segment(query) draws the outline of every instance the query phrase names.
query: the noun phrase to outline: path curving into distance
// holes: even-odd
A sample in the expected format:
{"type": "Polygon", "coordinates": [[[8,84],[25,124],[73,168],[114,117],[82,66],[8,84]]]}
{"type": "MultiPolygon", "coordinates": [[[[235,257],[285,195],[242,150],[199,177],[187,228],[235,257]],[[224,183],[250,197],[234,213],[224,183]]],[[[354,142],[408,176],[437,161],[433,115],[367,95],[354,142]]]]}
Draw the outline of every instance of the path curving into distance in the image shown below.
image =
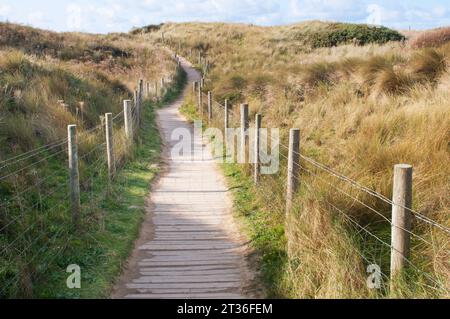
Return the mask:
{"type": "Polygon", "coordinates": [[[165,171],[153,187],[147,202],[147,214],[141,230],[140,237],[124,272],[115,289],[112,298],[153,299],[213,299],[252,298],[259,294],[254,287],[254,275],[248,264],[246,256],[247,247],[232,218],[232,202],[222,175],[213,159],[209,147],[200,140],[195,140],[192,147],[196,154],[192,160],[191,154],[181,155],[175,159],[170,156],[171,148],[180,141],[172,141],[171,137],[174,130],[181,128],[192,132],[193,128],[180,113],[179,109],[193,81],[200,81],[200,75],[188,62],[182,59],[182,66],[187,73],[189,82],[180,98],[170,105],[158,111],[157,121],[164,143],[165,171]]]}

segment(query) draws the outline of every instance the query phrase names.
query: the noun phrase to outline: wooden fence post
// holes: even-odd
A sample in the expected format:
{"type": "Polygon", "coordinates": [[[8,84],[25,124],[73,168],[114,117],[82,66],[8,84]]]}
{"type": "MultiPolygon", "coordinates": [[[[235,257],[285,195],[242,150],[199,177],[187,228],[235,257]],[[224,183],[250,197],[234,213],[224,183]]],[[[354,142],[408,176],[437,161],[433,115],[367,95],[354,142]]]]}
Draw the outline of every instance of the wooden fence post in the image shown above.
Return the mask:
{"type": "Polygon", "coordinates": [[[199,114],[203,114],[203,104],[202,89],[200,84],[198,87],[198,111],[201,113],[199,114]]]}
{"type": "Polygon", "coordinates": [[[158,81],[155,81],[154,88],[155,92],[155,96],[158,100],[159,96],[159,92],[158,81]]]}
{"type": "Polygon", "coordinates": [[[293,203],[293,199],[296,192],[298,188],[298,183],[300,167],[299,168],[300,162],[300,129],[290,129],[289,150],[288,163],[287,182],[286,205],[286,212],[287,214],[291,211],[293,203]]]}
{"type": "Polygon", "coordinates": [[[106,124],[106,140],[107,152],[108,170],[110,181],[114,178],[116,172],[115,161],[114,152],[113,131],[113,114],[111,113],[107,113],[105,114],[106,124]]]}
{"type": "Polygon", "coordinates": [[[395,288],[392,280],[407,264],[407,259],[409,258],[410,250],[411,211],[409,210],[412,206],[412,177],[413,169],[411,165],[403,164],[398,164],[394,168],[393,195],[391,237],[391,289],[395,288]]]}
{"type": "Polygon", "coordinates": [[[228,99],[225,99],[224,106],[224,124],[225,134],[229,126],[229,106],[228,99]]]}
{"type": "Polygon", "coordinates": [[[140,127],[141,121],[141,117],[142,103],[144,99],[143,96],[144,98],[143,92],[144,88],[144,84],[143,79],[140,79],[139,83],[138,92],[139,105],[138,114],[138,127],[140,127]]]}
{"type": "Polygon", "coordinates": [[[139,92],[137,88],[134,93],[134,103],[136,115],[136,126],[139,127],[140,109],[140,107],[139,92]]]}
{"type": "Polygon", "coordinates": [[[200,81],[200,85],[203,90],[204,87],[204,82],[205,80],[203,76],[200,81]]]}
{"type": "Polygon", "coordinates": [[[248,159],[247,152],[249,140],[248,136],[249,120],[248,116],[249,112],[249,105],[247,104],[242,104],[241,107],[241,123],[240,154],[240,158],[239,162],[244,164],[248,163],[248,159]]]}
{"type": "Polygon", "coordinates": [[[142,79],[140,79],[139,82],[138,90],[139,94],[139,99],[142,100],[143,96],[144,84],[144,80],[142,79]]]}
{"type": "Polygon", "coordinates": [[[259,183],[260,175],[260,157],[261,139],[260,132],[261,130],[262,118],[261,114],[256,114],[255,123],[255,148],[254,153],[255,151],[254,157],[255,155],[254,176],[254,182],[256,185],[259,183]]]}
{"type": "Polygon", "coordinates": [[[161,93],[161,97],[163,97],[165,94],[165,81],[164,76],[162,79],[161,77],[160,89],[161,93]]]}
{"type": "Polygon", "coordinates": [[[194,82],[193,83],[193,94],[195,95],[197,91],[197,86],[198,82],[196,81],[194,82]]]}
{"type": "Polygon", "coordinates": [[[76,125],[68,125],[68,160],[69,164],[70,186],[71,209],[72,217],[72,222],[75,227],[78,227],[79,223],[81,206],[80,199],[80,184],[79,179],[78,156],[78,148],[77,129],[76,125]]]}
{"type": "Polygon", "coordinates": [[[211,121],[213,117],[212,102],[213,104],[212,99],[212,92],[210,91],[208,91],[208,117],[209,121],[211,121]]]}
{"type": "Polygon", "coordinates": [[[132,113],[132,101],[130,100],[124,100],[124,115],[125,131],[126,135],[129,140],[132,140],[133,136],[133,132],[132,113]]]}

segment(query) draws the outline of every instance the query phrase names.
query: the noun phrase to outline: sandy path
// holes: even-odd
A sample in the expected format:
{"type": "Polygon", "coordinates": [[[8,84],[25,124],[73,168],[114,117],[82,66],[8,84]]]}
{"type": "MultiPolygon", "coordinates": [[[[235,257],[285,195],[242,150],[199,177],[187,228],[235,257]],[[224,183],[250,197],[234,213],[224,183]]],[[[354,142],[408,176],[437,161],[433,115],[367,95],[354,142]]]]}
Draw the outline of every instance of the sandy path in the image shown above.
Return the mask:
{"type": "Polygon", "coordinates": [[[166,171],[153,187],[148,203],[146,219],[142,227],[140,237],[123,275],[116,288],[112,298],[181,298],[185,299],[202,298],[241,298],[254,297],[253,274],[249,268],[245,254],[247,249],[244,238],[240,235],[231,215],[232,203],[222,176],[207,146],[200,140],[193,141],[193,150],[204,151],[193,153],[198,155],[187,154],[173,158],[170,154],[170,149],[180,141],[172,141],[171,137],[174,130],[181,128],[192,131],[192,127],[179,112],[184,96],[192,86],[192,81],[198,81],[200,76],[184,59],[181,64],[188,74],[189,82],[182,97],[171,105],[158,111],[158,123],[165,147],[164,152],[166,171]]]}

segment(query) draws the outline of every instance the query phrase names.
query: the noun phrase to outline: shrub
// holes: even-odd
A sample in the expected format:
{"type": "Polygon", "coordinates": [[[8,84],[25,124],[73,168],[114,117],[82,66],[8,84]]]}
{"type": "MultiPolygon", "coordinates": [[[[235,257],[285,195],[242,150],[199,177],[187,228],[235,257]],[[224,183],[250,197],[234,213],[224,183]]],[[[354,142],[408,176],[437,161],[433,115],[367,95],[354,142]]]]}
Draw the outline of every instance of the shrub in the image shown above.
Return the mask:
{"type": "Polygon", "coordinates": [[[162,23],[158,25],[149,25],[139,28],[134,28],[129,32],[133,35],[137,35],[143,33],[148,33],[157,31],[161,29],[164,24],[165,23],[162,23]]]}
{"type": "Polygon", "coordinates": [[[398,32],[394,30],[384,27],[371,26],[363,24],[354,24],[334,23],[327,26],[327,27],[313,34],[311,43],[313,48],[326,47],[332,47],[344,44],[353,43],[357,45],[364,45],[372,43],[382,44],[391,41],[402,41],[406,38],[398,32]]]}

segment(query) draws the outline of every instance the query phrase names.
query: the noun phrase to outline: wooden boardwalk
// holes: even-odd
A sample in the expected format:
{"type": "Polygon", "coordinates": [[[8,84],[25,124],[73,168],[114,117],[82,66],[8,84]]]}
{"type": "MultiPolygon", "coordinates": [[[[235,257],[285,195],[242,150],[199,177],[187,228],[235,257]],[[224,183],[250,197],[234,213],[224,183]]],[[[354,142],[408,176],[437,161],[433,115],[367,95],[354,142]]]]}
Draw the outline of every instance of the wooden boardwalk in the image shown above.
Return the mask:
{"type": "MultiPolygon", "coordinates": [[[[189,153],[171,157],[170,150],[180,140],[172,141],[173,130],[182,128],[192,132],[192,128],[179,113],[182,97],[178,101],[158,112],[158,123],[165,145],[166,171],[152,190],[146,221],[143,226],[141,237],[125,272],[114,294],[113,298],[180,298],[184,299],[199,298],[238,298],[253,297],[252,290],[253,275],[247,264],[245,256],[245,241],[239,234],[231,216],[232,201],[229,197],[225,184],[208,148],[200,138],[192,142],[194,154],[189,153]]],[[[183,61],[182,65],[188,73],[190,83],[199,80],[199,74],[183,61]]],[[[188,84],[186,91],[193,86],[188,84]]]]}

